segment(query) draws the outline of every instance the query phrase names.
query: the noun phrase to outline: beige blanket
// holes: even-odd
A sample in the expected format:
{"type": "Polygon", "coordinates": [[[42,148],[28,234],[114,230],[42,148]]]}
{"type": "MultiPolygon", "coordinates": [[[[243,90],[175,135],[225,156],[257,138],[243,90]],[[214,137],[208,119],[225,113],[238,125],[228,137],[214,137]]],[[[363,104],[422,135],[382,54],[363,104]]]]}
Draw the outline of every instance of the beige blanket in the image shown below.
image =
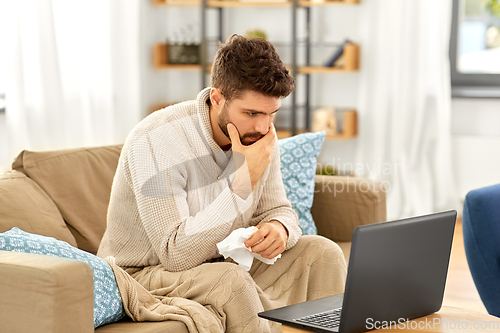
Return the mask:
{"type": "Polygon", "coordinates": [[[187,327],[190,332],[223,332],[223,327],[220,321],[207,309],[197,302],[187,299],[179,297],[170,297],[166,296],[166,288],[155,290],[151,292],[145,289],[142,285],[124,270],[115,264],[113,257],[107,257],[106,259],[113,269],[121,296],[126,314],[134,321],[138,322],[145,321],[156,321],[175,320],[183,322],[187,327]]]}
{"type": "Polygon", "coordinates": [[[343,292],[347,268],[344,257],[338,245],[320,236],[303,236],[293,248],[283,253],[283,257],[277,260],[274,265],[267,265],[255,259],[249,273],[232,262],[221,262],[207,263],[183,272],[169,272],[161,265],[142,268],[123,269],[116,265],[112,257],[106,258],[114,271],[126,313],[133,321],[152,321],[175,320],[182,321],[187,327],[190,333],[219,332],[280,332],[280,325],[257,317],[258,312],[278,307],[337,294],[343,292]]]}

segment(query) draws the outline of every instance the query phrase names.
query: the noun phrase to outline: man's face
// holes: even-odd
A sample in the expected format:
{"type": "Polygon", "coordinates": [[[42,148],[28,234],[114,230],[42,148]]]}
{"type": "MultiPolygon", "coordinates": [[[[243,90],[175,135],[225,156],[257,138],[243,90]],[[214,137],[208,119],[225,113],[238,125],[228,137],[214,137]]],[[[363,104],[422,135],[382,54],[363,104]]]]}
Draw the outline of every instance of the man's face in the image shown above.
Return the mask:
{"type": "Polygon", "coordinates": [[[254,91],[246,91],[243,95],[230,101],[224,100],[224,104],[218,118],[218,126],[229,139],[229,134],[227,130],[227,124],[231,123],[235,125],[239,132],[241,141],[243,145],[251,145],[267,134],[274,119],[276,113],[281,105],[281,101],[279,97],[270,97],[254,91]]]}

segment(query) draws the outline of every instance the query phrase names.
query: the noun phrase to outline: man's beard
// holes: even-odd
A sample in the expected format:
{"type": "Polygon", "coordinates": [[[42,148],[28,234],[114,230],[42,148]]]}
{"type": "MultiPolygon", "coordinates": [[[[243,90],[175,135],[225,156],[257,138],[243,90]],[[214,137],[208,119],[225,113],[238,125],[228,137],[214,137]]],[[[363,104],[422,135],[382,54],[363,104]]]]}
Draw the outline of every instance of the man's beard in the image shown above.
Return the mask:
{"type": "MultiPolygon", "coordinates": [[[[232,123],[229,118],[228,111],[228,102],[226,101],[220,114],[218,120],[218,125],[221,130],[228,139],[230,139],[230,136],[228,131],[227,128],[228,123],[232,123]]],[[[240,142],[244,145],[250,145],[256,142],[258,141],[253,141],[249,143],[244,143],[244,139],[251,137],[261,138],[265,135],[259,132],[250,132],[252,133],[247,133],[243,134],[243,136],[240,135],[240,142]]]]}
{"type": "MultiPolygon", "coordinates": [[[[227,128],[228,123],[232,122],[229,120],[227,106],[227,101],[226,101],[221,112],[221,113],[218,118],[218,125],[221,130],[229,140],[230,138],[230,136],[228,131],[227,128]]],[[[241,136],[240,139],[241,141],[241,136]]]]}

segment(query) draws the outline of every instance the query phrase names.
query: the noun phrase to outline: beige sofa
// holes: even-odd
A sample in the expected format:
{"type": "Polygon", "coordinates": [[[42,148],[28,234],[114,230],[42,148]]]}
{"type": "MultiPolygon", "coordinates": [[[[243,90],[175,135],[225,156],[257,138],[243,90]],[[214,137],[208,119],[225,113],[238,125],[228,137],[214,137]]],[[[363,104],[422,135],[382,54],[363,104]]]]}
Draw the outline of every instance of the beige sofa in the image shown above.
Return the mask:
{"type": "MultiPolygon", "coordinates": [[[[84,250],[95,254],[106,226],[106,214],[112,182],[121,149],[120,145],[45,152],[22,151],[13,164],[12,170],[0,175],[0,233],[16,227],[28,232],[56,238],[84,250]]],[[[0,251],[0,312],[2,332],[47,332],[76,333],[93,331],[93,288],[92,271],[86,263],[69,259],[13,252],[0,251]]],[[[368,183],[359,179],[329,176],[316,176],[316,190],[312,212],[319,234],[338,242],[348,255],[352,231],[359,225],[384,221],[386,217],[385,194],[378,183],[368,183]]],[[[187,332],[186,327],[180,321],[137,323],[125,319],[120,322],[99,327],[95,332],[187,332]]]]}

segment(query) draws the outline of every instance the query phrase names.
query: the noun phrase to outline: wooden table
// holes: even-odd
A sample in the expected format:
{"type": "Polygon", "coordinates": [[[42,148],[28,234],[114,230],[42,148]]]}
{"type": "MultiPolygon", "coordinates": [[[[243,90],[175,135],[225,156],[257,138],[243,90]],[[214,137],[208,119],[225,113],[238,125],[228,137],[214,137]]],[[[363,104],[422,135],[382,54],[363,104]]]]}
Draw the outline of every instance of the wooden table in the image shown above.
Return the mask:
{"type": "MultiPolygon", "coordinates": [[[[439,312],[403,323],[395,328],[389,329],[381,329],[369,331],[370,332],[403,332],[422,333],[420,332],[447,333],[487,333],[500,332],[500,318],[486,314],[481,313],[470,310],[444,306],[439,312]]],[[[282,333],[305,333],[310,331],[282,325],[282,333]]]]}

